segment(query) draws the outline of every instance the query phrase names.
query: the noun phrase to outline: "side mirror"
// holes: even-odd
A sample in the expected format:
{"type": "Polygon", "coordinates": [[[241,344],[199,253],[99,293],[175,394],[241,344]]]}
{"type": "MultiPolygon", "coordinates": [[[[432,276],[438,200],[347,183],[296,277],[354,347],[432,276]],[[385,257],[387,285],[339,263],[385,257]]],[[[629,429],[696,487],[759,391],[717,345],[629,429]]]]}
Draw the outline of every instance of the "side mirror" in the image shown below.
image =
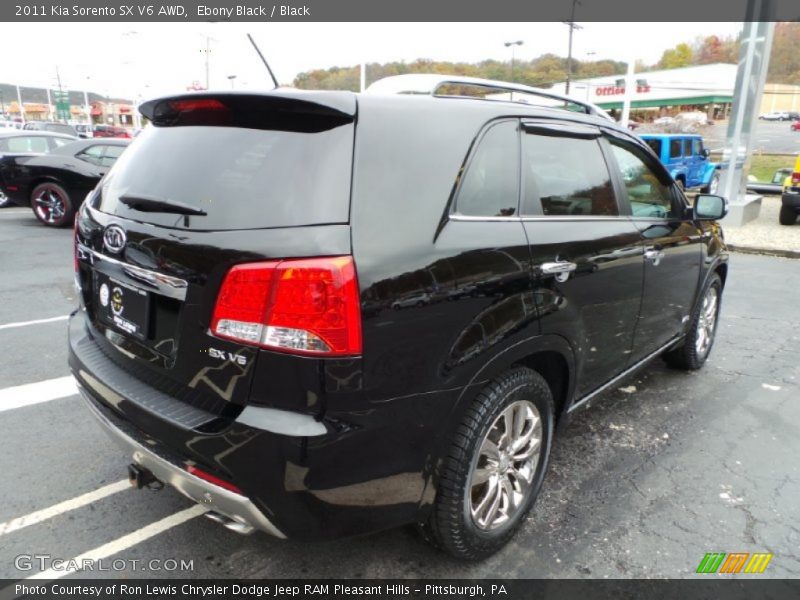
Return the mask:
{"type": "Polygon", "coordinates": [[[726,199],[720,196],[705,194],[699,194],[696,198],[694,206],[694,218],[698,220],[718,220],[723,218],[728,212],[728,203],[726,199]]]}
{"type": "Polygon", "coordinates": [[[707,148],[703,148],[702,152],[701,153],[703,157],[707,158],[710,156],[710,152],[707,148]]]}

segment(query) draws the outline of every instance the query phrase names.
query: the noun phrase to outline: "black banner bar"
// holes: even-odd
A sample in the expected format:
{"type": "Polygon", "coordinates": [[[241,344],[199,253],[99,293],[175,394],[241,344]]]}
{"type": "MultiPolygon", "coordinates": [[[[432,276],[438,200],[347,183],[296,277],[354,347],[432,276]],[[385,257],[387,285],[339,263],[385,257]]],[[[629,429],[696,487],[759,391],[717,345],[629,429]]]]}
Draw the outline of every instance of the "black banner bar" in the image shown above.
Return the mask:
{"type": "MultiPolygon", "coordinates": [[[[0,20],[23,22],[188,22],[192,21],[293,22],[512,22],[516,21],[539,22],[562,21],[570,18],[572,0],[491,0],[323,0],[162,0],[4,0],[0,5],[0,20]]],[[[608,22],[613,21],[636,22],[738,22],[746,20],[748,0],[593,0],[581,2],[579,20],[585,22],[608,22]]],[[[800,2],[796,0],[757,0],[767,6],[770,21],[800,20],[800,2]]]]}
{"type": "Polygon", "coordinates": [[[0,600],[22,598],[34,600],[68,600],[91,599],[105,600],[186,599],[215,600],[260,600],[271,598],[306,600],[358,598],[362,600],[422,599],[429,600],[447,600],[481,598],[504,600],[527,600],[542,599],[565,600],[640,600],[748,600],[752,599],[795,600],[800,593],[800,580],[767,580],[757,576],[706,577],[701,575],[695,580],[505,580],[501,579],[465,580],[213,580],[198,581],[178,580],[135,580],[65,579],[47,582],[30,581],[0,581],[0,600]]]}

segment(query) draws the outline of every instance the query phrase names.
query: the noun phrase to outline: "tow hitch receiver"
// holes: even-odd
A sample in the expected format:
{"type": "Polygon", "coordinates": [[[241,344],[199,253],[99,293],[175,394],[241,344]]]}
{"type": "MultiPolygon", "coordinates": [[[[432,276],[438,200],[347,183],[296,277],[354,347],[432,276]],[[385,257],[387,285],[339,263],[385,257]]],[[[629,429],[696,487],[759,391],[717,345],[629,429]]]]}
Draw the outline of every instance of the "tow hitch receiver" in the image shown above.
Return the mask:
{"type": "Polygon", "coordinates": [[[148,470],[133,463],[128,465],[128,479],[132,487],[138,489],[156,487],[152,484],[162,484],[156,478],[151,471],[148,470]]]}

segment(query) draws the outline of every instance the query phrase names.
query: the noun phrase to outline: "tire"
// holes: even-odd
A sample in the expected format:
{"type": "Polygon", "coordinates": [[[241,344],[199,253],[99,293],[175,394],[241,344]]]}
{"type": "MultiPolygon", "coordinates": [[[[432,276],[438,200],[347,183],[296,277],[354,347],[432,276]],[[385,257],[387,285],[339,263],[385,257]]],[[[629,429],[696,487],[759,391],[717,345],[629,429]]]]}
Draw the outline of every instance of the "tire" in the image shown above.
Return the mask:
{"type": "Polygon", "coordinates": [[[782,225],[794,225],[797,219],[798,213],[794,208],[786,206],[782,206],[780,210],[779,217],[779,223],[782,225]]]}
{"type": "Polygon", "coordinates": [[[681,346],[669,351],[663,355],[665,361],[670,367],[686,370],[698,370],[704,365],[713,345],[717,328],[722,291],[722,281],[717,273],[711,275],[693,312],[688,332],[681,346]]]}
{"type": "Polygon", "coordinates": [[[712,177],[707,186],[703,187],[701,191],[708,194],[716,194],[719,187],[720,174],[719,171],[715,171],[712,177]]]}
{"type": "Polygon", "coordinates": [[[426,540],[457,558],[468,560],[482,559],[502,548],[516,532],[536,499],[543,480],[549,458],[553,428],[553,398],[548,384],[539,373],[524,367],[516,367],[507,371],[488,384],[478,395],[461,420],[442,465],[437,495],[430,518],[421,528],[426,540]],[[506,414],[510,414],[511,432],[519,422],[523,427],[511,438],[522,445],[512,453],[507,451],[506,414]],[[490,456],[497,456],[496,463],[490,456]],[[527,455],[526,459],[514,460],[527,455]]]}
{"type": "Polygon", "coordinates": [[[36,217],[42,224],[52,227],[63,227],[72,225],[75,214],[75,207],[66,190],[61,186],[52,182],[46,182],[35,187],[31,195],[31,206],[36,217]]]}

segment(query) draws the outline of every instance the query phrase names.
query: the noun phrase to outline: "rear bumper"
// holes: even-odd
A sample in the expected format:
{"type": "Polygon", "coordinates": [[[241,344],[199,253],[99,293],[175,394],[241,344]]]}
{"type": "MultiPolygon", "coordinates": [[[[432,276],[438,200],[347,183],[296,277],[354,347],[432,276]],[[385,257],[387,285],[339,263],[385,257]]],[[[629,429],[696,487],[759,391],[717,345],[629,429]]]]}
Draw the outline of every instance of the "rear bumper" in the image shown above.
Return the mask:
{"type": "Polygon", "coordinates": [[[105,430],[124,448],[129,459],[152,472],[158,478],[215,513],[279,537],[302,540],[322,540],[362,534],[412,522],[418,517],[426,483],[426,465],[436,464],[429,453],[435,438],[431,429],[442,423],[454,393],[402,399],[402,405],[383,402],[366,410],[360,401],[352,409],[322,420],[296,412],[252,404],[234,416],[219,416],[188,404],[122,369],[102,351],[83,310],[72,315],[69,326],[69,365],[87,403],[105,430]],[[233,493],[184,471],[190,463],[237,486],[244,494],[233,493]],[[421,425],[420,416],[426,413],[431,427],[421,425]]]}
{"type": "Polygon", "coordinates": [[[131,458],[134,463],[150,471],[159,480],[170,485],[192,500],[212,511],[248,528],[254,528],[280,538],[286,537],[247,497],[230,491],[192,475],[177,465],[151,451],[118,428],[104,415],[84,387],[79,382],[78,387],[91,411],[106,432],[131,458]]]}

